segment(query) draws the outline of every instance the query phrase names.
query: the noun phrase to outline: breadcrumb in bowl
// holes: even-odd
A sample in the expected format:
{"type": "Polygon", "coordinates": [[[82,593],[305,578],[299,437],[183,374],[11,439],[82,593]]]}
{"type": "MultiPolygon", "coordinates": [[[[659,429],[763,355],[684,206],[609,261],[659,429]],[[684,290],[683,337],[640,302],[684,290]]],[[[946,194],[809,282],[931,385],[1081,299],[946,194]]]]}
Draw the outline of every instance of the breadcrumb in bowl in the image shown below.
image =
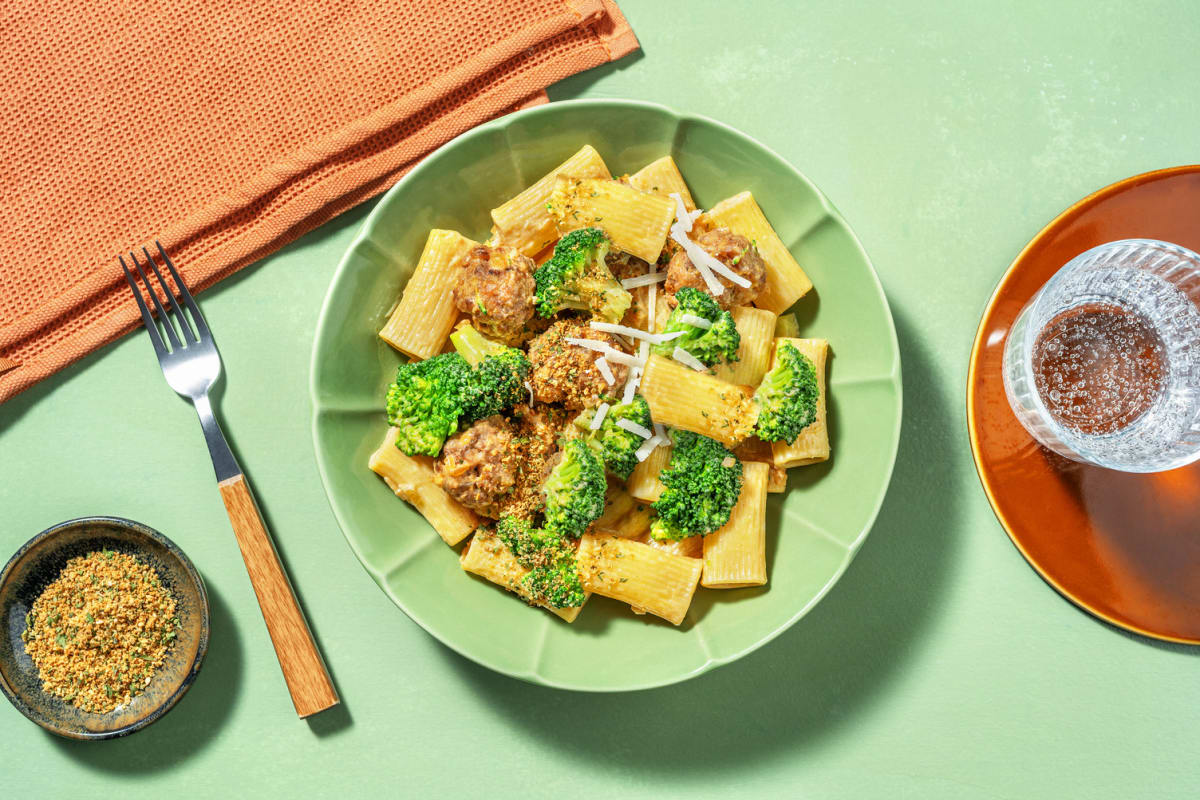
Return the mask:
{"type": "Polygon", "coordinates": [[[24,714],[46,730],[61,736],[83,740],[113,738],[130,734],[154,722],[174,706],[194,681],[206,655],[209,633],[209,605],[203,581],[186,555],[165,536],[140,523],[114,517],[90,517],[63,522],[37,535],[18,550],[0,573],[0,618],[5,622],[0,632],[0,691],[24,714]],[[72,560],[97,553],[112,553],[114,560],[130,563],[126,557],[134,557],[173,601],[170,644],[153,655],[162,659],[139,692],[126,699],[119,698],[116,707],[99,714],[83,710],[63,696],[46,690],[22,635],[28,630],[27,622],[37,600],[57,581],[72,560]]]}

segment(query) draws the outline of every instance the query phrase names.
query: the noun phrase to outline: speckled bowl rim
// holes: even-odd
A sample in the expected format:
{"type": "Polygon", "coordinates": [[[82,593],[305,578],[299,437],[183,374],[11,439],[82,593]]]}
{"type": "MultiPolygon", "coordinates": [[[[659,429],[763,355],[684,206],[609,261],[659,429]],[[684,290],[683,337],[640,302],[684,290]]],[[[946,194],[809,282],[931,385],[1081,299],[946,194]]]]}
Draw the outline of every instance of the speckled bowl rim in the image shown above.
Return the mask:
{"type": "Polygon", "coordinates": [[[19,548],[0,571],[0,598],[4,598],[15,565],[34,547],[57,536],[64,531],[87,525],[108,524],[130,531],[157,543],[178,560],[196,587],[201,601],[201,629],[195,657],[187,674],[179,686],[169,697],[138,720],[116,730],[91,733],[63,729],[28,706],[18,697],[0,671],[0,692],[26,717],[44,729],[59,736],[83,741],[104,740],[122,737],[143,729],[163,716],[174,707],[195,681],[206,657],[210,635],[210,610],[207,592],[203,579],[188,556],[169,538],[147,525],[122,517],[99,515],[72,519],[57,524],[40,532],[19,548]]]}

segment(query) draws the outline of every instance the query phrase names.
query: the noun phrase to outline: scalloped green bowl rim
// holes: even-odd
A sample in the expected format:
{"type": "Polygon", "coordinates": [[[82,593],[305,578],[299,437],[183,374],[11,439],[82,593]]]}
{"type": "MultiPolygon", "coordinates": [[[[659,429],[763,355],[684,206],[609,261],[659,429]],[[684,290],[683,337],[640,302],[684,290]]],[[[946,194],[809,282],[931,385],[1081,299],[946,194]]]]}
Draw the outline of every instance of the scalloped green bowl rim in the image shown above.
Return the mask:
{"type": "Polygon", "coordinates": [[[331,508],[353,552],[377,584],[411,619],[452,650],[498,672],[545,686],[588,691],[635,690],[673,684],[734,661],[772,640],[803,617],[836,583],[864,542],[883,502],[898,449],[902,402],[899,347],[887,300],[865,250],[836,209],[811,181],[768,147],[723,123],[656,104],[625,100],[574,100],[527,109],[474,128],[431,153],[382,196],[339,263],[322,307],[314,341],[310,379],[316,461],[331,508]],[[478,238],[487,235],[488,210],[548,171],[585,143],[595,144],[616,176],[668,153],[673,154],[702,208],[742,189],[750,189],[817,288],[796,304],[803,334],[830,339],[829,396],[833,458],[827,463],[790,471],[788,494],[771,496],[768,513],[769,586],[730,591],[701,589],[681,628],[631,614],[616,602],[594,596],[575,624],[569,625],[460,570],[457,557],[413,509],[395,497],[365,463],[386,429],[380,397],[401,358],[375,336],[407,278],[396,271],[413,264],[430,227],[449,227],[478,238]]]}

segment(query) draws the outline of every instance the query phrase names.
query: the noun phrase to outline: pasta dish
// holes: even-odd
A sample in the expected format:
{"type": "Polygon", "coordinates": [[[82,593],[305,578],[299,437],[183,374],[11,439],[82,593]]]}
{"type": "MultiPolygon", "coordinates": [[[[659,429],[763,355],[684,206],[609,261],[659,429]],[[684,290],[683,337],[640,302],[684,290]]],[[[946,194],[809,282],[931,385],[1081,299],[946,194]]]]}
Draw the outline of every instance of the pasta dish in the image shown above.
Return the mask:
{"type": "Polygon", "coordinates": [[[491,211],[492,235],[480,243],[452,230],[432,229],[405,289],[378,336],[406,357],[382,400],[390,426],[368,463],[397,495],[414,506],[450,547],[460,547],[461,566],[572,623],[593,593],[680,625],[699,587],[720,590],[767,584],[767,494],[787,491],[787,471],[830,458],[826,416],[826,340],[802,337],[792,306],[813,287],[749,191],[700,210],[670,155],[615,180],[596,149],[585,146],[538,181],[491,211]]]}

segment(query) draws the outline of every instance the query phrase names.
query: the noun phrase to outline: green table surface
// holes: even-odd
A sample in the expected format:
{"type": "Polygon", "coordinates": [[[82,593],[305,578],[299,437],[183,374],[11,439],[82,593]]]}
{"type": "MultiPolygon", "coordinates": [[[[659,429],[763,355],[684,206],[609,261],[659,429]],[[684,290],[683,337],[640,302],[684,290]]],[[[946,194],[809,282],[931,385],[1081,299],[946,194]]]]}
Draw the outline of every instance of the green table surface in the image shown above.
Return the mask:
{"type": "Polygon", "coordinates": [[[1102,625],[1059,598],[1023,561],[994,518],[972,468],[964,420],[964,384],[970,345],[984,302],[1009,261],[1046,222],[1081,196],[1130,174],[1196,160],[1200,22],[1187,2],[852,3],[621,1],[642,42],[644,54],[563,82],[551,90],[552,99],[611,96],[652,100],[726,121],[775,148],[814,180],[843,212],[871,255],[891,301],[903,353],[905,421],[894,480],[877,524],[856,561],[826,599],[790,631],[744,660],[681,685],[639,694],[587,695],[548,690],[490,673],[441,646],[396,609],[355,561],[326,503],[312,455],[307,384],[313,328],[333,268],[368,209],[356,209],[202,295],[228,374],[219,400],[229,435],[253,483],[344,700],[341,708],[304,722],[295,717],[213,479],[194,413],[164,383],[143,334],[131,336],[0,406],[0,558],[55,521],[88,514],[126,515],[160,529],[186,550],[206,577],[212,600],[212,639],[207,663],[190,693],[161,722],[127,739],[97,743],[66,742],[43,732],[6,705],[0,708],[0,794],[7,797],[319,794],[558,796],[757,796],[932,798],[1195,797],[1200,790],[1198,650],[1149,642],[1102,625]]]}

